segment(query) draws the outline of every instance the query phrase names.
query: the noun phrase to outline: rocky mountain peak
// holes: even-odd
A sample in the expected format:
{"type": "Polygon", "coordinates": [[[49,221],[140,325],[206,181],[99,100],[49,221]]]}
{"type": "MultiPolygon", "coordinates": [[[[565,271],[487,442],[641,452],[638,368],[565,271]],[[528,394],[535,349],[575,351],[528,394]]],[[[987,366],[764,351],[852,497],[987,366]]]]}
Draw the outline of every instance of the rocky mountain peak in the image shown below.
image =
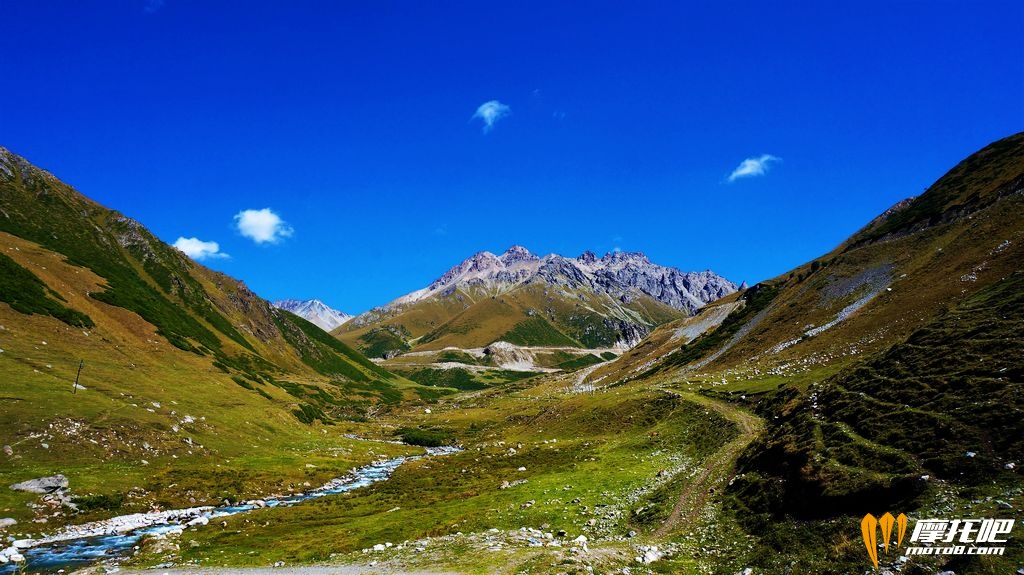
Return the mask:
{"type": "Polygon", "coordinates": [[[334,309],[317,299],[305,300],[287,299],[273,302],[274,307],[288,311],[302,317],[326,331],[330,331],[350,320],[353,316],[334,309]]]}
{"type": "Polygon", "coordinates": [[[605,254],[601,259],[602,262],[609,263],[633,262],[649,264],[651,263],[648,257],[643,252],[630,252],[614,251],[605,254]]]}
{"type": "Polygon", "coordinates": [[[611,252],[598,259],[593,252],[587,251],[577,258],[566,258],[554,253],[540,258],[522,246],[514,245],[498,256],[486,251],[479,252],[451,269],[428,286],[395,300],[392,305],[408,304],[439,294],[446,295],[459,288],[483,288],[503,292],[524,284],[541,282],[546,284],[607,294],[623,301],[631,301],[642,294],[678,309],[693,312],[704,305],[736,290],[737,285],[711,272],[686,272],[652,263],[646,255],[640,252],[611,252]]]}
{"type": "Polygon", "coordinates": [[[524,261],[535,261],[540,259],[524,247],[517,245],[513,245],[506,250],[498,259],[502,261],[506,265],[510,265],[517,262],[524,261]]]}

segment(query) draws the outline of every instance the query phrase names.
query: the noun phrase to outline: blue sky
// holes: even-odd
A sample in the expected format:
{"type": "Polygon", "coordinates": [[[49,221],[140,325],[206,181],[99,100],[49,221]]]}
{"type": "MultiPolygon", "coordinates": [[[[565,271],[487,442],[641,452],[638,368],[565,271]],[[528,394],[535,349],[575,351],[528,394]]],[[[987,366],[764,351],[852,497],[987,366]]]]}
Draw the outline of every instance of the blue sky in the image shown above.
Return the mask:
{"type": "Polygon", "coordinates": [[[538,254],[644,250],[654,261],[686,270],[713,269],[738,282],[771,278],[830,249],[894,202],[919,193],[962,158],[992,141],[1024,129],[1024,2],[585,2],[217,2],[137,0],[3,1],[6,26],[0,44],[6,65],[0,85],[0,143],[59,176],[93,199],[139,220],[167,242],[195,238],[189,249],[220,249],[203,263],[242,279],[267,299],[317,297],[349,313],[361,311],[423,286],[471,253],[522,244],[538,254]]]}

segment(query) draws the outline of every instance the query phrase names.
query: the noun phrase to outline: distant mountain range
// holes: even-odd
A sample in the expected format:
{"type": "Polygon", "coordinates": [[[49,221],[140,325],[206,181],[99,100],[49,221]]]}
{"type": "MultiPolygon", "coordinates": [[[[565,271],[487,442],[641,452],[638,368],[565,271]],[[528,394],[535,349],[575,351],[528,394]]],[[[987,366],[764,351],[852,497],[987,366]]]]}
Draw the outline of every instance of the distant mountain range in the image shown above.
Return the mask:
{"type": "Polygon", "coordinates": [[[328,332],[336,328],[355,317],[332,308],[317,299],[305,300],[286,299],[273,302],[274,307],[289,311],[307,320],[328,332]]]}
{"type": "Polygon", "coordinates": [[[654,264],[642,253],[611,252],[600,258],[588,251],[574,259],[554,254],[538,257],[522,246],[513,246],[500,255],[480,251],[446,272],[426,287],[360,315],[334,332],[372,357],[387,356],[413,349],[469,348],[486,346],[498,340],[526,346],[564,346],[588,348],[633,346],[656,325],[691,315],[707,303],[736,291],[738,285],[710,271],[689,272],[654,264]]]}

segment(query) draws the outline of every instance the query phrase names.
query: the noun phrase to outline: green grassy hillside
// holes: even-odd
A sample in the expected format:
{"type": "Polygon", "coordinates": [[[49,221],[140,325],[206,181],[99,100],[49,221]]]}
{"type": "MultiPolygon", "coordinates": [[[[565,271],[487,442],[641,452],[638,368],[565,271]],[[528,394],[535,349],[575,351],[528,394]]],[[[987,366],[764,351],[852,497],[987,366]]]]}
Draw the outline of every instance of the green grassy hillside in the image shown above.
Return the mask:
{"type": "MultiPolygon", "coordinates": [[[[757,543],[744,561],[763,569],[815,573],[856,573],[863,569],[865,556],[857,525],[863,514],[903,511],[913,516],[986,517],[1013,515],[1024,486],[1015,469],[1024,453],[1022,438],[1021,359],[1024,343],[1024,135],[1019,134],[990,145],[957,166],[922,195],[882,215],[830,253],[736,296],[738,304],[716,328],[670,350],[665,334],[651,346],[643,343],[621,360],[648,370],[634,379],[649,385],[674,383],[754,410],[767,424],[764,434],[743,452],[721,516],[741,526],[757,543]]],[[[1024,553],[1022,546],[1014,541],[1004,557],[913,560],[905,567],[909,572],[1004,573],[1016,569],[1024,553]]],[[[589,376],[593,382],[624,373],[613,365],[589,376]]]]}
{"type": "MultiPolygon", "coordinates": [[[[142,509],[156,501],[177,505],[264,493],[285,484],[328,479],[355,462],[371,460],[370,450],[340,436],[359,429],[368,412],[403,402],[435,397],[439,392],[388,372],[305,320],[273,308],[238,281],[198,265],[130,219],[97,204],[16,155],[0,149],[0,382],[0,444],[11,447],[0,470],[0,485],[57,472],[69,476],[74,493],[122,494],[137,485],[149,495],[120,505],[119,510],[142,509]],[[296,461],[306,456],[331,459],[322,471],[308,472],[296,461]],[[224,482],[219,466],[231,461],[232,479],[224,482]],[[85,362],[78,388],[72,387],[80,362],[85,362]]],[[[26,521],[36,513],[24,505],[30,497],[3,489],[0,498],[0,514],[26,521]]],[[[48,518],[51,525],[67,518],[48,518]]]]}
{"type": "Polygon", "coordinates": [[[505,341],[524,346],[568,346],[586,348],[612,347],[621,338],[624,325],[638,325],[646,332],[664,323],[686,317],[686,313],[643,295],[626,304],[601,293],[570,293],[555,287],[536,284],[526,284],[499,294],[468,288],[426,299],[393,311],[370,323],[347,323],[333,333],[372,357],[384,357],[390,352],[438,350],[448,347],[471,348],[484,347],[496,341],[505,341]]]}
{"type": "Polygon", "coordinates": [[[1021,189],[1024,184],[1024,135],[1015,135],[986,147],[941,178],[922,195],[889,211],[831,252],[778,277],[753,287],[739,298],[746,304],[732,312],[719,329],[684,345],[653,370],[664,375],[683,375],[725,369],[748,375],[770,370],[791,374],[832,365],[847,365],[897,342],[946,309],[1018,269],[1024,250],[1021,189]]]}

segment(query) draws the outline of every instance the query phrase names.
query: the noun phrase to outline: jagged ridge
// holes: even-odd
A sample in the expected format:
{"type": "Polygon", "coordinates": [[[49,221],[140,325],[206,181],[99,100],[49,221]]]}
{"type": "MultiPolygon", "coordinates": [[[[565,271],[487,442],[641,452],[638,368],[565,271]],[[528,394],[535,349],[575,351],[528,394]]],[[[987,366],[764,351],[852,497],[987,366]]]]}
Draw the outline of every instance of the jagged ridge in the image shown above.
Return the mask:
{"type": "Polygon", "coordinates": [[[386,307],[413,303],[438,294],[449,293],[453,288],[463,286],[482,286],[504,291],[529,283],[541,283],[572,288],[582,288],[626,300],[642,293],[674,308],[692,313],[710,302],[736,291],[737,285],[709,270],[701,272],[683,272],[677,269],[652,263],[645,254],[638,252],[611,252],[598,259],[590,250],[575,258],[568,258],[555,254],[538,257],[522,246],[514,245],[499,256],[487,251],[479,252],[448,271],[428,286],[397,299],[386,307]]]}

